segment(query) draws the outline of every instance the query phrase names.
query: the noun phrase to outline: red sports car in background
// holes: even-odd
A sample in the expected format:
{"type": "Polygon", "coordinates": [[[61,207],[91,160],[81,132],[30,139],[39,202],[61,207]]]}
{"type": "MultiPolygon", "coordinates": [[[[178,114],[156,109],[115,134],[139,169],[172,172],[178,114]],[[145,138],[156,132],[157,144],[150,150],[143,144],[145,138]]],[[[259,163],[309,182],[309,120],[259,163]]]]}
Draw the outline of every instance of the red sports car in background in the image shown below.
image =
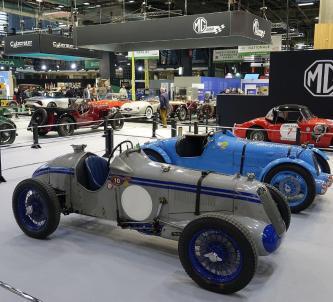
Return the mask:
{"type": "Polygon", "coordinates": [[[119,109],[123,104],[130,102],[131,101],[127,98],[124,98],[124,97],[117,93],[108,93],[103,99],[95,101],[90,101],[91,104],[96,107],[102,105],[102,106],[106,106],[110,109],[115,108],[119,109]]]}
{"type": "Polygon", "coordinates": [[[276,106],[269,111],[265,117],[262,117],[251,120],[242,124],[235,124],[234,129],[234,134],[239,137],[260,141],[268,141],[280,143],[296,144],[297,127],[300,129],[300,144],[313,144],[318,147],[326,148],[332,145],[333,137],[333,120],[315,117],[306,106],[294,104],[276,106]]]}

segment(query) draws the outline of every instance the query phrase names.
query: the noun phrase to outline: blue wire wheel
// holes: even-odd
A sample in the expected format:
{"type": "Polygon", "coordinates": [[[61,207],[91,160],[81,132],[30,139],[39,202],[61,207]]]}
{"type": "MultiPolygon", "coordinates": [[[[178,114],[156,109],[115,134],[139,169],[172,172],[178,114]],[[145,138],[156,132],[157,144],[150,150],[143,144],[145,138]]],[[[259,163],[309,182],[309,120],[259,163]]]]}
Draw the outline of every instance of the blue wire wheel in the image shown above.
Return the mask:
{"type": "Polygon", "coordinates": [[[15,218],[17,223],[23,231],[25,233],[30,237],[42,239],[53,233],[59,224],[60,216],[60,205],[56,193],[48,184],[36,179],[27,179],[18,184],[14,192],[12,205],[15,218]]]}
{"type": "Polygon", "coordinates": [[[218,215],[207,215],[193,220],[185,227],[180,237],[178,245],[178,250],[180,259],[183,266],[188,275],[201,287],[210,291],[225,294],[230,294],[238,291],[245,287],[252,279],[256,269],[257,255],[255,245],[251,236],[247,229],[236,221],[232,216],[218,215]]]}
{"type": "Polygon", "coordinates": [[[297,213],[307,208],[311,205],[314,200],[316,193],[315,182],[313,177],[309,171],[302,167],[296,165],[288,164],[282,164],[272,169],[266,176],[263,181],[273,186],[277,189],[287,198],[292,213],[297,213]]]}
{"type": "Polygon", "coordinates": [[[206,279],[215,283],[226,283],[235,280],[240,274],[243,264],[243,257],[241,249],[235,240],[224,232],[221,230],[212,229],[208,230],[202,230],[196,233],[192,238],[189,247],[189,258],[195,270],[206,279]]]}
{"type": "Polygon", "coordinates": [[[25,225],[28,230],[34,231],[38,231],[42,229],[45,225],[48,219],[47,214],[46,203],[43,196],[35,189],[30,189],[26,188],[19,193],[18,200],[18,212],[21,223],[25,225]]]}

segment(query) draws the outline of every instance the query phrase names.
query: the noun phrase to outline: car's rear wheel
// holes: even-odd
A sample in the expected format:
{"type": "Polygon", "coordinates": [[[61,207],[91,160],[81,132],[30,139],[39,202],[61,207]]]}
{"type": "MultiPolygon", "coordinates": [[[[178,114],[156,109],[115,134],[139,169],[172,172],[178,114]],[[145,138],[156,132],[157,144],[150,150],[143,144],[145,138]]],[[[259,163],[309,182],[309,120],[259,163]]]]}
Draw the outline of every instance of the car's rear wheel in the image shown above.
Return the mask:
{"type": "Polygon", "coordinates": [[[314,153],[316,158],[321,171],[322,172],[324,173],[331,174],[331,169],[329,164],[327,160],[320,155],[316,153],[314,153]]]}
{"type": "Polygon", "coordinates": [[[12,205],[13,212],[17,223],[24,233],[31,237],[39,239],[43,239],[47,237],[55,231],[59,224],[61,211],[59,201],[55,192],[54,189],[47,184],[35,179],[27,179],[18,184],[13,194],[12,205]]]}
{"type": "Polygon", "coordinates": [[[16,130],[14,125],[10,123],[6,122],[2,122],[4,123],[0,123],[0,145],[8,145],[14,143],[14,142],[16,138],[16,130]]]}
{"type": "Polygon", "coordinates": [[[270,170],[266,175],[263,181],[273,186],[279,190],[287,199],[292,213],[297,213],[302,211],[309,207],[313,203],[316,193],[315,182],[312,175],[308,171],[301,167],[296,165],[288,164],[282,164],[270,170]]]}
{"type": "Polygon", "coordinates": [[[196,219],[190,222],[184,229],[179,240],[178,249],[180,260],[187,274],[201,287],[210,291],[225,294],[230,294],[238,291],[245,287],[252,279],[256,269],[257,261],[257,254],[254,242],[249,233],[244,227],[229,216],[219,215],[207,215],[196,219]]]}
{"type": "Polygon", "coordinates": [[[153,116],[153,111],[152,107],[147,107],[145,113],[145,115],[147,119],[151,119],[153,116]]]}
{"type": "Polygon", "coordinates": [[[33,114],[31,118],[31,120],[30,125],[37,124],[37,126],[41,126],[46,124],[47,122],[48,116],[47,111],[43,108],[38,108],[33,114]]]}
{"type": "Polygon", "coordinates": [[[75,128],[74,122],[72,118],[68,116],[63,116],[65,117],[60,118],[58,122],[59,126],[57,128],[59,136],[70,136],[74,134],[75,128]]]}
{"type": "Polygon", "coordinates": [[[253,129],[248,130],[247,134],[247,138],[256,141],[266,141],[268,140],[267,133],[265,130],[257,128],[253,128],[253,129]]]}
{"type": "Polygon", "coordinates": [[[155,150],[149,149],[143,149],[143,151],[149,158],[151,160],[156,162],[165,163],[165,161],[163,157],[157,152],[155,150]]]}

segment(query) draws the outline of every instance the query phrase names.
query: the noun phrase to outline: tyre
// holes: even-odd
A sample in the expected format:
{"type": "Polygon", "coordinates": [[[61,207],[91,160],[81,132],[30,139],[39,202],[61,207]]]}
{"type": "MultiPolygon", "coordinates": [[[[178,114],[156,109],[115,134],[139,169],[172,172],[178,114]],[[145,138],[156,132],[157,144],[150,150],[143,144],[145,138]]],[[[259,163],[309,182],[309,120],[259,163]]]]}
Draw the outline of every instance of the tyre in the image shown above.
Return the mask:
{"type": "Polygon", "coordinates": [[[256,141],[268,141],[267,132],[262,129],[254,128],[249,130],[248,129],[247,138],[256,141]]]}
{"type": "Polygon", "coordinates": [[[43,108],[38,108],[33,114],[31,118],[31,120],[30,124],[33,125],[35,123],[39,126],[45,125],[47,122],[48,116],[47,111],[43,108]]]}
{"type": "Polygon", "coordinates": [[[177,113],[178,119],[181,121],[185,121],[187,116],[187,111],[185,107],[182,106],[178,108],[177,113]]]}
{"type": "Polygon", "coordinates": [[[178,245],[178,249],[180,260],[187,274],[201,287],[207,290],[224,294],[230,294],[238,291],[245,287],[252,279],[256,270],[257,260],[257,254],[254,242],[247,229],[237,222],[230,216],[218,215],[206,215],[198,218],[190,222],[184,229],[180,237],[178,245]]]}
{"type": "Polygon", "coordinates": [[[185,109],[182,105],[177,111],[177,115],[179,120],[181,121],[185,121],[187,116],[187,112],[186,107],[185,109]]]}
{"type": "Polygon", "coordinates": [[[7,122],[0,122],[0,145],[8,145],[14,143],[14,142],[16,138],[16,130],[15,126],[11,123],[7,122]],[[6,131],[7,130],[9,131],[6,131]]]}
{"type": "Polygon", "coordinates": [[[324,173],[331,174],[331,171],[330,166],[327,160],[320,155],[316,153],[314,153],[316,158],[321,172],[324,173]]]}
{"type": "Polygon", "coordinates": [[[18,107],[18,103],[14,101],[12,101],[9,103],[9,107],[14,108],[18,107]]]}
{"type": "Polygon", "coordinates": [[[46,136],[48,133],[48,131],[42,128],[38,128],[38,135],[41,136],[46,136]]]}
{"type": "Polygon", "coordinates": [[[296,165],[290,164],[282,164],[270,170],[266,175],[263,181],[273,186],[281,192],[287,199],[292,213],[297,213],[302,211],[309,207],[313,203],[316,193],[315,182],[313,177],[308,171],[301,167],[296,165]]]}
{"type": "Polygon", "coordinates": [[[120,112],[116,112],[108,115],[108,119],[111,119],[110,123],[111,127],[115,130],[119,130],[123,128],[124,122],[123,116],[120,112]]]}
{"type": "Polygon", "coordinates": [[[55,102],[49,102],[47,105],[48,108],[56,108],[57,106],[55,102]]]}
{"type": "Polygon", "coordinates": [[[52,187],[36,179],[27,179],[18,184],[13,194],[12,205],[13,212],[17,223],[23,232],[32,238],[43,239],[47,237],[55,231],[59,224],[61,211],[60,210],[60,204],[56,194],[52,187]]]}
{"type": "Polygon", "coordinates": [[[148,156],[150,160],[161,163],[165,163],[165,161],[163,157],[157,152],[155,150],[149,149],[143,149],[143,152],[148,156]]]}
{"type": "Polygon", "coordinates": [[[147,107],[145,113],[145,115],[147,119],[151,119],[153,116],[153,111],[152,107],[147,107]]]}
{"type": "Polygon", "coordinates": [[[285,224],[287,230],[289,229],[291,218],[291,212],[290,207],[288,203],[287,199],[279,190],[274,187],[270,185],[267,185],[271,195],[275,202],[282,218],[285,224]]]}
{"type": "Polygon", "coordinates": [[[61,117],[58,121],[59,127],[58,125],[57,129],[59,136],[70,136],[74,134],[75,127],[74,122],[72,118],[68,116],[63,116],[65,117],[61,117]]]}

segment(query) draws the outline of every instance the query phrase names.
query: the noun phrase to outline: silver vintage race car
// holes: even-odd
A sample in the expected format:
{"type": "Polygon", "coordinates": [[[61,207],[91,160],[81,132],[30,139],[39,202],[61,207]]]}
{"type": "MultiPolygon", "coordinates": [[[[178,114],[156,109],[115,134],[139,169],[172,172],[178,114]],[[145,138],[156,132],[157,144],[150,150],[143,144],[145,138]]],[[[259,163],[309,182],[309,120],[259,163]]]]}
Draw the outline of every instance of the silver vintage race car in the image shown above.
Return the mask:
{"type": "Polygon", "coordinates": [[[25,234],[34,238],[43,239],[55,231],[59,223],[61,213],[65,214],[76,213],[116,221],[120,227],[131,229],[150,235],[154,235],[178,241],[179,257],[186,272],[200,286],[211,291],[227,294],[241,290],[250,282],[256,270],[257,257],[267,255],[275,251],[279,246],[290,222],[290,210],[287,202],[278,191],[255,180],[253,175],[243,176],[230,176],[199,171],[151,161],[140,149],[134,147],[128,140],[116,146],[108,160],[91,153],[84,151],[85,145],[74,146],[74,152],[54,159],[35,171],[31,179],[27,179],[18,184],[13,194],[12,206],[16,221],[25,234]],[[125,144],[131,147],[112,160],[115,151],[122,148],[125,144]]]}

